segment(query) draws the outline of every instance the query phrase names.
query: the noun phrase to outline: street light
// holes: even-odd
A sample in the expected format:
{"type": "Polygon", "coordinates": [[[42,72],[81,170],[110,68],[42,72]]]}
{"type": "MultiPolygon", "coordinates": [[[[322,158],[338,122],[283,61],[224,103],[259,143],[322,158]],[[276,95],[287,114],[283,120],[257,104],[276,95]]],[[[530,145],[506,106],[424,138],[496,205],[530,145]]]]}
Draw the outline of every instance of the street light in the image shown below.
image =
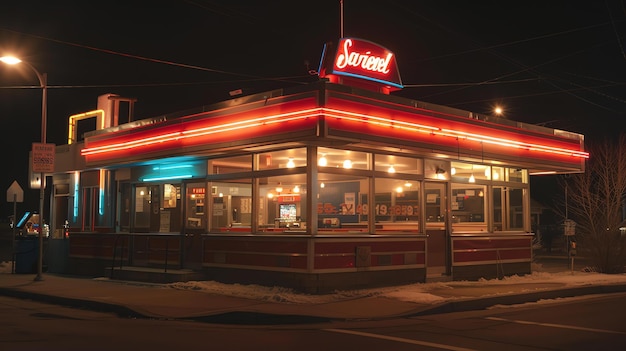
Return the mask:
{"type": "MultiPolygon", "coordinates": [[[[47,77],[46,73],[41,74],[35,67],[30,64],[15,57],[9,56],[2,56],[0,60],[4,63],[11,65],[22,63],[31,68],[36,74],[42,89],[41,132],[41,143],[46,145],[47,105],[47,77]]],[[[39,250],[37,270],[37,274],[34,280],[38,281],[42,280],[43,252],[43,243],[44,217],[43,215],[44,209],[45,187],[44,189],[45,172],[42,171],[40,175],[40,193],[39,214],[40,218],[38,239],[39,245],[39,250]]]]}
{"type": "Polygon", "coordinates": [[[498,106],[494,107],[494,113],[498,116],[502,116],[504,112],[502,107],[498,106]]]}

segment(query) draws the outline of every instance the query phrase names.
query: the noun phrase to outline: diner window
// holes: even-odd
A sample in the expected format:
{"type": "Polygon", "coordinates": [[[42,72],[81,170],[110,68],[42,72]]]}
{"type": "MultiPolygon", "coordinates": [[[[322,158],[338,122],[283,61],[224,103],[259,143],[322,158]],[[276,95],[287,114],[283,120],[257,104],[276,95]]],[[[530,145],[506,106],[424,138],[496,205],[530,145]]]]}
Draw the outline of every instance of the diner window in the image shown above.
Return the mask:
{"type": "Polygon", "coordinates": [[[151,231],[155,227],[153,224],[154,220],[154,216],[159,213],[158,194],[158,186],[150,186],[144,185],[140,186],[135,186],[135,193],[133,231],[144,232],[151,231]],[[154,209],[157,214],[152,215],[154,209]]]}
{"type": "Polygon", "coordinates": [[[260,231],[271,233],[276,232],[301,232],[306,231],[306,215],[307,211],[306,202],[306,174],[297,174],[295,175],[278,176],[259,179],[258,217],[257,221],[260,231]]]}
{"type": "Polygon", "coordinates": [[[510,187],[508,189],[508,201],[509,209],[508,213],[509,219],[509,230],[523,230],[524,228],[523,194],[524,192],[522,188],[510,187]]]}
{"type": "Polygon", "coordinates": [[[419,198],[419,184],[417,181],[397,179],[381,178],[376,178],[375,183],[375,189],[376,193],[374,201],[374,207],[376,226],[376,232],[418,232],[419,228],[420,199],[419,198]]]}
{"type": "Polygon", "coordinates": [[[527,170],[523,169],[515,168],[508,168],[508,174],[507,181],[513,182],[528,183],[528,175],[527,170]]]}
{"type": "Polygon", "coordinates": [[[234,180],[209,183],[211,191],[209,199],[211,200],[210,206],[211,232],[251,232],[252,216],[252,184],[250,179],[243,179],[239,180],[234,180]]]}
{"type": "Polygon", "coordinates": [[[188,231],[195,232],[206,232],[207,225],[206,218],[207,205],[206,201],[207,199],[206,194],[207,182],[198,182],[196,183],[190,183],[186,184],[185,214],[186,214],[185,226],[188,231]]]}
{"type": "Polygon", "coordinates": [[[425,186],[425,220],[427,228],[437,228],[442,226],[445,222],[446,205],[445,184],[436,182],[428,182],[425,186]]]}
{"type": "Polygon", "coordinates": [[[355,169],[368,170],[372,168],[370,166],[371,162],[371,154],[369,153],[347,150],[320,147],[318,150],[318,165],[321,171],[326,167],[344,169],[355,169]]]}
{"type": "Polygon", "coordinates": [[[293,168],[300,167],[305,167],[307,158],[306,155],[306,148],[296,148],[294,149],[280,150],[267,152],[256,154],[257,160],[257,169],[260,170],[293,168]]]}
{"type": "Polygon", "coordinates": [[[370,200],[368,200],[369,178],[347,175],[324,173],[318,174],[318,195],[317,199],[318,231],[325,233],[354,233],[369,232],[368,224],[369,206],[370,200]]]}
{"type": "Polygon", "coordinates": [[[492,166],[491,169],[491,179],[494,181],[503,181],[505,180],[504,173],[505,168],[503,167],[492,166]]]}
{"type": "Polygon", "coordinates": [[[160,194],[161,192],[159,222],[159,232],[180,232],[181,214],[180,187],[180,183],[173,184],[169,183],[161,184],[160,194]]]}
{"type": "Polygon", "coordinates": [[[524,230],[524,224],[526,216],[524,212],[524,207],[523,205],[525,193],[525,188],[521,187],[499,186],[493,186],[493,203],[494,231],[519,231],[524,230]]]}
{"type": "Polygon", "coordinates": [[[456,162],[451,162],[451,168],[450,173],[454,181],[459,182],[475,183],[478,180],[490,180],[492,176],[491,171],[491,167],[487,165],[456,162]]]}
{"type": "Polygon", "coordinates": [[[131,205],[132,201],[132,185],[129,183],[123,182],[125,183],[120,183],[120,188],[119,192],[121,196],[120,199],[120,207],[118,211],[119,221],[119,230],[122,232],[129,232],[130,230],[131,205]]]}
{"type": "Polygon", "coordinates": [[[478,230],[486,231],[486,203],[485,198],[486,190],[486,186],[480,185],[458,184],[454,183],[452,186],[451,211],[453,227],[461,224],[466,225],[470,224],[479,226],[478,230]]]}
{"type": "Polygon", "coordinates": [[[398,173],[401,174],[409,174],[414,175],[423,173],[422,171],[423,167],[422,165],[422,161],[423,160],[419,159],[392,155],[374,154],[375,160],[375,171],[386,172],[390,174],[398,173]]]}
{"type": "Polygon", "coordinates": [[[208,160],[209,174],[222,174],[252,171],[252,155],[243,155],[241,156],[236,156],[216,159],[208,160]]]}

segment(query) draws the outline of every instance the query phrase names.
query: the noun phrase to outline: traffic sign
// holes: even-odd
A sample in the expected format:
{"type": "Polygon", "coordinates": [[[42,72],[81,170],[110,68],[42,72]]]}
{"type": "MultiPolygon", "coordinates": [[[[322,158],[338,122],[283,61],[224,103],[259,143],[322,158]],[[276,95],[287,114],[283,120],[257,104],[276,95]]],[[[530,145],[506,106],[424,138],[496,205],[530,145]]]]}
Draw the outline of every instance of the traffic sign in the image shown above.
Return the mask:
{"type": "Polygon", "coordinates": [[[17,181],[14,181],[11,185],[7,190],[7,202],[23,202],[24,192],[23,190],[17,181]]]}
{"type": "Polygon", "coordinates": [[[54,172],[55,152],[55,144],[49,143],[32,143],[32,171],[36,173],[50,173],[54,172]]]}
{"type": "Polygon", "coordinates": [[[576,222],[570,219],[566,219],[564,222],[564,235],[567,236],[571,236],[575,235],[576,222]]]}

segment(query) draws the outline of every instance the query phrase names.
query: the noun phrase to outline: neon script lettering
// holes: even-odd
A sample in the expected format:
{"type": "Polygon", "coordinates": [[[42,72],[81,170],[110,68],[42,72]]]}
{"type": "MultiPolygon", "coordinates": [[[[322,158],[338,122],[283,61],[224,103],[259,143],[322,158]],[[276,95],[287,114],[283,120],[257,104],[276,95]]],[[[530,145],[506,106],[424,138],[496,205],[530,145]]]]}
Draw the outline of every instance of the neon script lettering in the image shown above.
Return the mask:
{"type": "Polygon", "coordinates": [[[336,64],[336,68],[343,69],[348,66],[355,67],[359,67],[366,70],[374,72],[379,72],[385,74],[389,73],[389,65],[394,53],[388,53],[386,58],[376,56],[372,56],[370,50],[364,53],[354,52],[350,52],[350,48],[353,44],[351,38],[344,41],[343,52],[337,55],[336,64]]]}

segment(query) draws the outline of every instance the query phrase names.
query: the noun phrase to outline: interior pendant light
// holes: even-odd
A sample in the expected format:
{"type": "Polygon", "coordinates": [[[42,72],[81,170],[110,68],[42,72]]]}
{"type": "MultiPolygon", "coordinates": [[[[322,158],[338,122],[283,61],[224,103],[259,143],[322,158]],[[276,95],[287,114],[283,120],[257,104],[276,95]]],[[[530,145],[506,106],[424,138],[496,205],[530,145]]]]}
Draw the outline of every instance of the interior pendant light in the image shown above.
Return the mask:
{"type": "Polygon", "coordinates": [[[289,158],[288,162],[287,163],[287,168],[294,168],[295,166],[295,162],[294,164],[293,158],[289,158]]]}
{"type": "Polygon", "coordinates": [[[322,153],[322,157],[320,157],[318,161],[318,165],[323,167],[327,166],[328,162],[327,164],[327,160],[324,153],[323,155],[322,153]]]}

